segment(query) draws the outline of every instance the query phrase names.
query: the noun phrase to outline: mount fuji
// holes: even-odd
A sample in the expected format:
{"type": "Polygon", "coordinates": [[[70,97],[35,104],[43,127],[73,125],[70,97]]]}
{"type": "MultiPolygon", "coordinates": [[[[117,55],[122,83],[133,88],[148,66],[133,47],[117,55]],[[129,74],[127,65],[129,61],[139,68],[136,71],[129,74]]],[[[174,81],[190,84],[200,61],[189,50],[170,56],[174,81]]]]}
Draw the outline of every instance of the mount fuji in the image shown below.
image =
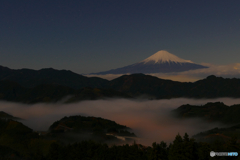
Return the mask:
{"type": "Polygon", "coordinates": [[[144,60],[140,62],[130,65],[120,68],[114,69],[107,71],[95,73],[91,73],[94,74],[102,75],[107,74],[124,74],[131,73],[129,74],[136,73],[163,73],[180,72],[205,68],[209,68],[208,67],[201,65],[195,63],[189,60],[185,60],[178,57],[164,50],[161,50],[144,60]]]}

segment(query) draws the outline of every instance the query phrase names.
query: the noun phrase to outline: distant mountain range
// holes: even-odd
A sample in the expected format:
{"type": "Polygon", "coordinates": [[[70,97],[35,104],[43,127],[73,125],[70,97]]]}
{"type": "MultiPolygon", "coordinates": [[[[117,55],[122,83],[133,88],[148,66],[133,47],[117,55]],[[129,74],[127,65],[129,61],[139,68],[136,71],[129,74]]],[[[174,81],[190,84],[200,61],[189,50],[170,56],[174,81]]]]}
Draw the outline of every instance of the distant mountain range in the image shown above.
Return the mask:
{"type": "Polygon", "coordinates": [[[240,79],[232,78],[234,79],[225,79],[220,77],[212,76],[214,75],[209,76],[205,79],[197,81],[193,83],[189,82],[179,82],[168,80],[161,79],[153,76],[141,74],[134,74],[132,75],[125,75],[110,81],[109,86],[113,89],[121,92],[126,93],[134,97],[143,95],[147,95],[153,98],[161,99],[164,98],[187,97],[190,98],[205,98],[228,97],[240,97],[240,79]]]}
{"type": "Polygon", "coordinates": [[[60,100],[65,97],[70,96],[67,102],[73,102],[88,99],[100,99],[110,97],[135,98],[144,95],[151,99],[158,99],[182,97],[195,98],[237,97],[240,97],[240,79],[232,78],[234,79],[226,79],[214,76],[209,76],[205,79],[197,81],[193,83],[187,82],[179,82],[161,79],[153,76],[141,74],[124,75],[120,77],[110,81],[100,78],[94,77],[90,78],[65,70],[56,70],[51,68],[38,70],[24,69],[14,70],[0,66],[0,99],[3,100],[27,103],[48,102],[55,102],[60,100]]]}
{"type": "Polygon", "coordinates": [[[28,87],[29,88],[34,87],[41,84],[51,84],[67,86],[75,89],[79,89],[85,87],[92,86],[90,87],[104,88],[108,82],[109,81],[101,78],[95,77],[90,78],[80,75],[68,70],[56,70],[51,68],[47,68],[38,70],[26,69],[16,69],[18,70],[8,68],[6,67],[0,66],[0,80],[8,80],[13,81],[18,83],[24,87],[28,87]]]}
{"type": "Polygon", "coordinates": [[[166,51],[162,50],[161,50],[144,60],[140,62],[134,64],[119,68],[101,72],[95,73],[91,73],[94,74],[100,75],[109,74],[126,74],[131,73],[129,74],[138,73],[145,73],[143,74],[150,73],[161,73],[180,72],[198,69],[208,68],[208,67],[201,65],[195,63],[189,60],[185,60],[178,57],[166,51]]]}

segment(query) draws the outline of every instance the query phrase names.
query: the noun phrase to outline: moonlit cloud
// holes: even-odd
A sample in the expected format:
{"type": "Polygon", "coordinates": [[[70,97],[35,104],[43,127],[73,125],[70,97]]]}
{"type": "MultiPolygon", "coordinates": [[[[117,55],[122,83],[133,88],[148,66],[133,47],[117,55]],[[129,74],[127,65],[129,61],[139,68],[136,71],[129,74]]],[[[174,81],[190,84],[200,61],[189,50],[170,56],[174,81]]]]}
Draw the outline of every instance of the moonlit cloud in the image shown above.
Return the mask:
{"type": "Polygon", "coordinates": [[[202,65],[210,67],[208,68],[200,69],[187,71],[174,73],[169,73],[163,74],[165,73],[149,74],[159,78],[166,79],[175,80],[173,81],[189,82],[193,82],[198,80],[203,79],[210,75],[214,75],[219,77],[228,78],[240,78],[240,63],[231,64],[227,65],[216,65],[205,63],[200,64],[202,65]]]}
{"type": "MultiPolygon", "coordinates": [[[[240,78],[240,63],[231,64],[225,65],[215,65],[207,63],[200,64],[206,66],[210,68],[208,68],[193,70],[181,72],[169,73],[157,73],[149,74],[149,75],[155,76],[159,78],[166,79],[183,82],[194,82],[198,80],[203,79],[210,75],[213,75],[226,78],[240,78]]],[[[92,77],[99,77],[110,80],[117,78],[123,75],[124,74],[108,74],[106,75],[87,75],[85,76],[92,77]]]]}
{"type": "Polygon", "coordinates": [[[185,75],[195,75],[202,76],[213,75],[226,77],[231,76],[239,76],[240,74],[240,63],[231,64],[225,65],[216,65],[203,63],[202,65],[208,66],[210,68],[195,70],[193,70],[180,73],[180,74],[185,75]]]}

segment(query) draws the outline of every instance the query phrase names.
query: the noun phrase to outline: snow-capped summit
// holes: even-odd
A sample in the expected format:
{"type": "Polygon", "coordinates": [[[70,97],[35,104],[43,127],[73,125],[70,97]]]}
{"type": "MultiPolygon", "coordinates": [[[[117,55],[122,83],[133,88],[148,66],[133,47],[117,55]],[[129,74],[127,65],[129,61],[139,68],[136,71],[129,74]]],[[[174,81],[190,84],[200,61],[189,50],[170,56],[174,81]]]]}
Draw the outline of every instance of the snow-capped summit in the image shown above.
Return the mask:
{"type": "Polygon", "coordinates": [[[164,63],[168,62],[168,63],[172,62],[179,63],[193,63],[193,62],[189,60],[185,60],[178,57],[164,50],[161,50],[141,62],[144,62],[144,64],[149,62],[160,63],[164,63]]]}
{"type": "Polygon", "coordinates": [[[185,60],[178,57],[164,50],[161,50],[144,60],[140,62],[130,65],[120,68],[114,69],[107,71],[96,73],[91,73],[94,74],[124,74],[131,73],[129,74],[136,73],[164,73],[177,72],[181,72],[191,70],[206,68],[208,68],[208,67],[197,64],[189,60],[185,60]]]}

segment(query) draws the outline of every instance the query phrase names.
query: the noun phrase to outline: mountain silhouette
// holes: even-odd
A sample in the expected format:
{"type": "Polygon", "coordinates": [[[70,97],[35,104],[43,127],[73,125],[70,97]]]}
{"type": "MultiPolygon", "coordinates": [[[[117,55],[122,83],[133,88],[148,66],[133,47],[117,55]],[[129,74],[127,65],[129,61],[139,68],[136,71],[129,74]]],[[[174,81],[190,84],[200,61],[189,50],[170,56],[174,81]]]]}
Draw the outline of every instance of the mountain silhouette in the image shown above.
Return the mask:
{"type": "Polygon", "coordinates": [[[208,68],[208,67],[201,65],[195,63],[189,60],[185,60],[178,57],[166,51],[162,50],[155,53],[155,54],[140,62],[130,65],[124,67],[96,73],[91,73],[94,74],[102,75],[107,74],[124,74],[131,73],[129,74],[138,73],[164,73],[177,72],[181,72],[191,70],[206,68],[208,68]]]}
{"type": "Polygon", "coordinates": [[[47,69],[35,70],[27,69],[13,70],[6,67],[0,67],[0,99],[2,100],[27,103],[48,102],[56,102],[65,97],[70,96],[70,99],[66,102],[74,102],[84,100],[103,99],[107,97],[135,98],[144,96],[144,97],[152,99],[161,99],[182,97],[191,98],[206,98],[229,97],[235,98],[240,97],[240,79],[235,78],[231,79],[219,77],[212,75],[204,79],[194,82],[180,82],[161,79],[153,76],[141,74],[124,75],[110,81],[100,78],[89,78],[69,71],[63,70],[47,69]]]}
{"type": "Polygon", "coordinates": [[[108,82],[109,81],[101,78],[95,77],[93,77],[89,78],[73,72],[68,70],[56,70],[52,68],[47,68],[39,70],[25,69],[18,69],[16,70],[7,68],[7,67],[0,66],[0,80],[8,80],[13,81],[18,83],[24,87],[34,87],[41,84],[51,84],[67,86],[72,88],[79,89],[85,87],[91,87],[96,88],[94,87],[101,88],[105,88],[108,82]]]}

